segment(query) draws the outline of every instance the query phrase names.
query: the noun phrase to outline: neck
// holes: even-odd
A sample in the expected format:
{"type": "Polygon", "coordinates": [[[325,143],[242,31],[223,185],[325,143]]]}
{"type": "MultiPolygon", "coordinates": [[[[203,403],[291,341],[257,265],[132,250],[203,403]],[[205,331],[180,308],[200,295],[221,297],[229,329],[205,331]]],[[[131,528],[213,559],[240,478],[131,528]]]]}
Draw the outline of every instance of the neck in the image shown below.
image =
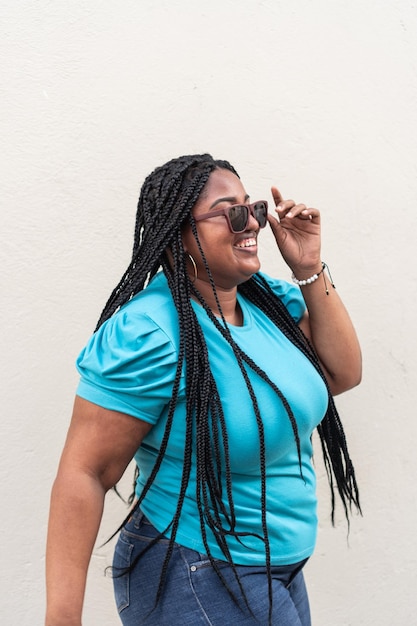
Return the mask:
{"type": "MultiPolygon", "coordinates": [[[[237,301],[237,286],[227,289],[225,289],[216,285],[216,290],[217,296],[224,318],[230,324],[240,326],[243,324],[242,313],[237,301]]],[[[215,316],[220,317],[220,313],[219,308],[215,299],[211,285],[207,282],[199,279],[196,279],[195,286],[201,294],[215,316]]]]}

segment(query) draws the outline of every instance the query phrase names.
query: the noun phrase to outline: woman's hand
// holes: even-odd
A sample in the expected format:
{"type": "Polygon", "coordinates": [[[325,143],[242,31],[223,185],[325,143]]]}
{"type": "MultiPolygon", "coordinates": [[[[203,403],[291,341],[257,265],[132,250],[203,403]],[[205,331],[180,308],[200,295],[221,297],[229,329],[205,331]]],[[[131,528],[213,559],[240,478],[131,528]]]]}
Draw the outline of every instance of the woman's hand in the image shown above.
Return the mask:
{"type": "Polygon", "coordinates": [[[304,204],[297,204],[292,200],[284,200],[277,187],[272,187],[271,191],[275,204],[278,218],[268,214],[268,219],[280,251],[285,261],[297,277],[301,279],[308,277],[321,270],[321,261],[320,252],[321,248],[320,223],[320,214],[317,209],[309,208],[304,204]]]}

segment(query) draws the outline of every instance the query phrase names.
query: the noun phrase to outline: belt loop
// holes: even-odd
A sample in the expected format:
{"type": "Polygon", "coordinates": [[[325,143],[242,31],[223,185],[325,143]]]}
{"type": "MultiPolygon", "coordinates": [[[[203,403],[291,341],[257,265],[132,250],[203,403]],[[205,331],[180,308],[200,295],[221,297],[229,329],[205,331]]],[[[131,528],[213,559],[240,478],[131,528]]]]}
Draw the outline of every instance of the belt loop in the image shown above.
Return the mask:
{"type": "Polygon", "coordinates": [[[141,525],[144,515],[140,508],[138,508],[135,512],[133,516],[134,526],[135,529],[139,529],[141,525]]]}

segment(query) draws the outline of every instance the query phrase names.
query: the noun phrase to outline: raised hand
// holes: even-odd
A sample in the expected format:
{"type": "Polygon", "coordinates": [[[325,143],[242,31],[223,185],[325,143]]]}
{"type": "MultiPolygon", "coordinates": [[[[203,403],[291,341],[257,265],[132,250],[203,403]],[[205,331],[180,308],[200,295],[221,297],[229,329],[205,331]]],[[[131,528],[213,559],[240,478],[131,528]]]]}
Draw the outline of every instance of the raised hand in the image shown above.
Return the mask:
{"type": "Polygon", "coordinates": [[[321,269],[320,249],[321,245],[320,212],[314,208],[309,208],[303,203],[298,204],[291,200],[284,200],[277,187],[272,187],[271,191],[275,203],[277,216],[268,215],[268,219],[280,251],[285,261],[293,271],[297,278],[303,278],[308,275],[310,276],[321,269]]]}

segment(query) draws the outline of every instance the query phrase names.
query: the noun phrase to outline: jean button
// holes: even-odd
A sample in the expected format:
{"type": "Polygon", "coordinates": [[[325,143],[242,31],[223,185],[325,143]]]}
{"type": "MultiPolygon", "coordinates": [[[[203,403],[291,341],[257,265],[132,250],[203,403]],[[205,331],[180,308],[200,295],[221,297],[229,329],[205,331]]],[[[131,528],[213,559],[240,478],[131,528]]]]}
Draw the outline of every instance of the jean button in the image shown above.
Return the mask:
{"type": "Polygon", "coordinates": [[[190,568],[191,571],[194,572],[198,569],[197,568],[195,565],[192,565],[190,568]]]}

